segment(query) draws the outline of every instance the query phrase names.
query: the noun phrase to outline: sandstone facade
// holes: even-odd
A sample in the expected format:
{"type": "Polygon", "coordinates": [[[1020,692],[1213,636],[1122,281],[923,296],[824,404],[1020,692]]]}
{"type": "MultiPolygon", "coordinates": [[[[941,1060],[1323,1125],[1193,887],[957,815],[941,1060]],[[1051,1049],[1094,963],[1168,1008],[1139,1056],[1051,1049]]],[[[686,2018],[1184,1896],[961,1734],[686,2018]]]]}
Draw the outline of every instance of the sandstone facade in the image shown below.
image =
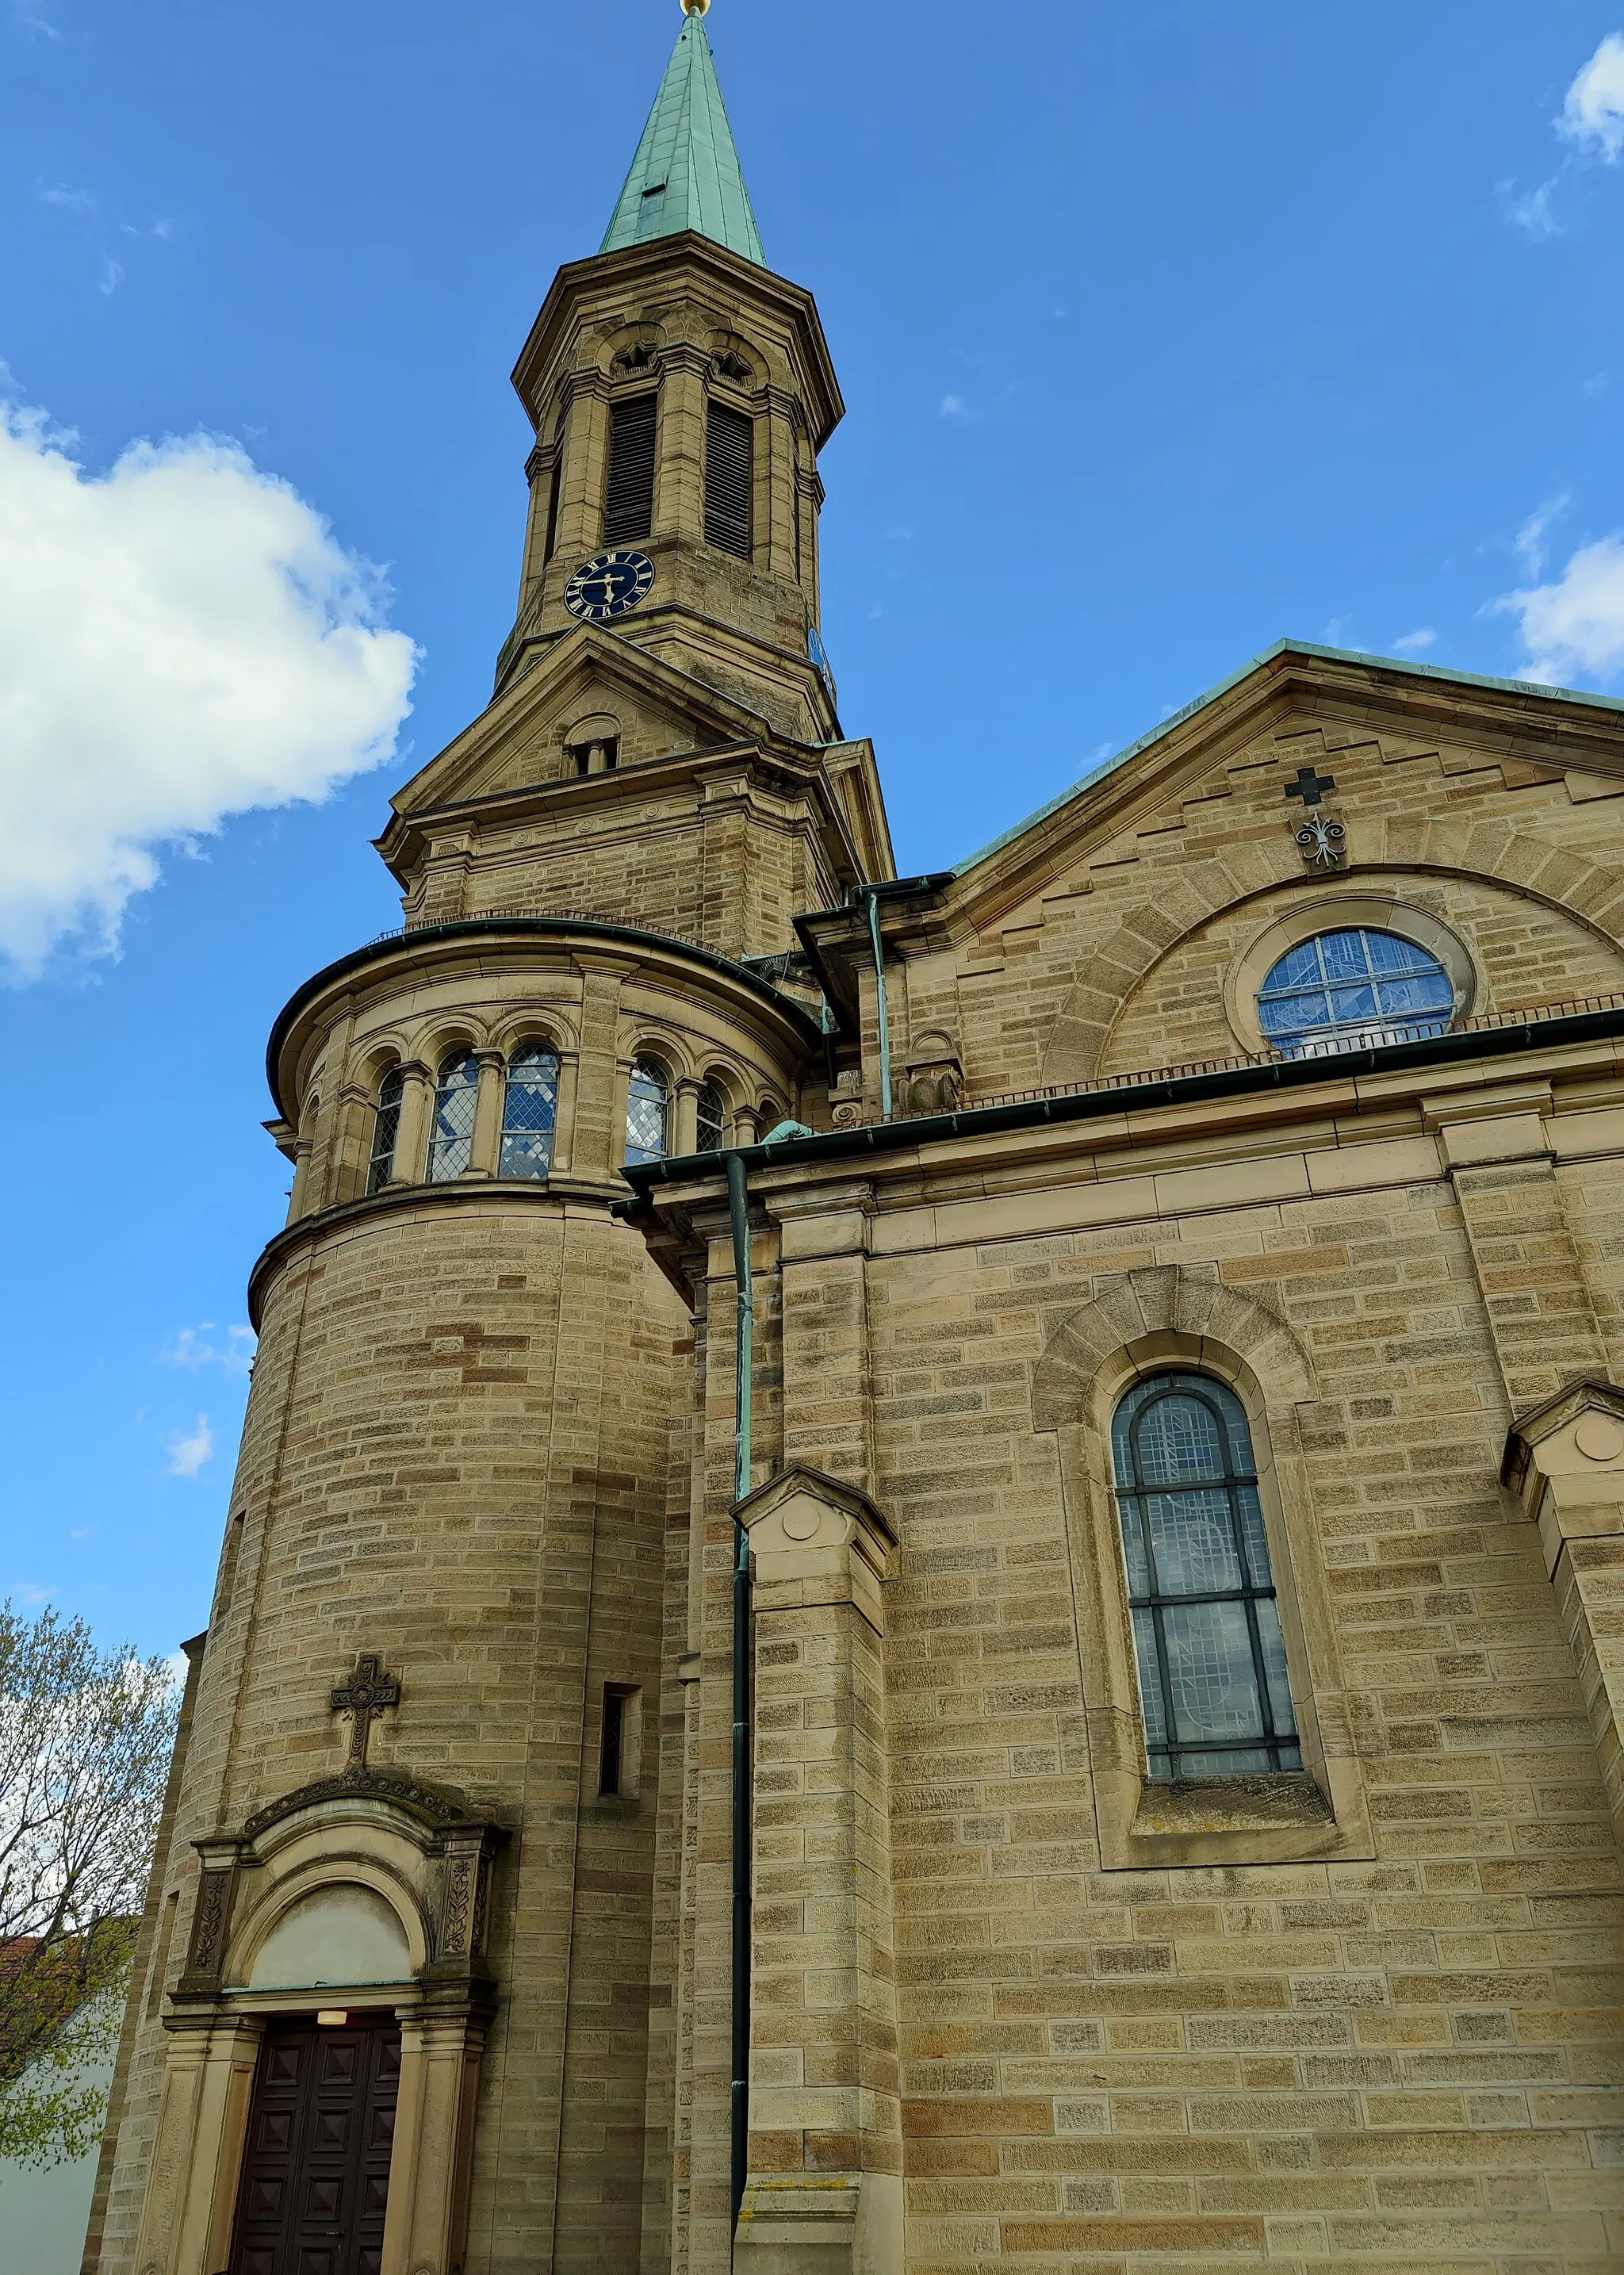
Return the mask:
{"type": "Polygon", "coordinates": [[[238,2275],[257,2081],[273,2025],[335,2008],[397,2017],[401,2052],[384,2275],[720,2275],[733,2258],[761,2275],[1210,2275],[1258,2265],[1288,2275],[1598,2275],[1624,2258],[1620,1850],[1624,1801],[1624,706],[1286,646],[955,873],[897,881],[872,750],[843,736],[805,637],[817,622],[817,453],[841,406],[809,297],[692,229],[562,271],[517,375],[539,435],[524,592],[491,709],[401,794],[381,847],[401,881],[407,927],[308,982],[272,1037],[276,1138],[297,1166],[291,1217],[253,1273],[260,1353],[217,1589],[148,1906],[86,2266],[109,2275],[238,2275]],[[1120,1515],[1122,1401],[1169,1374],[1220,1384],[1246,1416],[1300,1741],[1301,1768],[1153,1776],[1120,1515]],[[1258,993],[1293,949],[1356,931],[1409,943],[1448,979],[1447,1014],[1284,1053],[1264,1035],[1258,993]],[[600,540],[614,403],[653,386],[661,400],[651,601],[617,624],[575,622],[565,586],[600,540]],[[748,2160],[732,2165],[735,1576],[739,1527],[752,1561],[748,2160]],[[757,421],[752,557],[706,542],[706,402],[757,421]],[[517,1175],[504,1137],[526,1053],[552,1066],[546,1174],[517,1175]],[[747,1493],[739,1495],[739,1192],[754,1295],[747,1493]],[[323,1973],[365,1916],[395,1972],[323,1973]],[[624,1166],[648,1070],[664,1088],[662,1136],[624,1166]],[[462,1152],[441,1150],[456,1066],[467,1068],[462,1152]]]}

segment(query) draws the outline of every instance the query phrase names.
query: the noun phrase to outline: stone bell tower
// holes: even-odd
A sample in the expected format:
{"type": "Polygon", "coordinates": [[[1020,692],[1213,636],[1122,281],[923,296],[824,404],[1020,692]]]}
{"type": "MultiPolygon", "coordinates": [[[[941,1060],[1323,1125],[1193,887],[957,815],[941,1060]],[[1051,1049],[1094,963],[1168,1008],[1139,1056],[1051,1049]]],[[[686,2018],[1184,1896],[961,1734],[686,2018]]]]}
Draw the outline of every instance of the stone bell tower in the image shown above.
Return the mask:
{"type": "Polygon", "coordinates": [[[249,1299],[261,1344],[210,1626],[196,1665],[129,2009],[86,2266],[105,2275],[496,2275],[671,2266],[681,2219],[676,1998],[691,1596],[703,1566],[691,1382],[703,1330],[622,1218],[624,1162],[747,1141],[786,1115],[820,1111],[827,1060],[793,919],[894,873],[872,749],[842,736],[818,631],[818,453],[841,415],[840,394],[812,297],[767,268],[698,8],[687,19],[601,251],[556,276],[514,375],[536,430],[520,603],[487,709],[397,795],[378,848],[402,887],[404,928],[343,958],[298,989],[271,1035],[272,1133],[296,1167],[290,1220],[254,1266],[249,1299]]]}
{"type": "Polygon", "coordinates": [[[483,716],[401,792],[379,848],[401,882],[409,924],[561,906],[676,933],[734,956],[780,955],[796,947],[791,912],[838,904],[860,879],[889,875],[892,863],[872,746],[843,737],[819,624],[818,522],[823,495],[816,458],[843,413],[842,397],[812,296],[767,268],[699,10],[690,11],[600,253],[559,271],[515,368],[514,383],[536,430],[518,615],[499,658],[494,700],[483,716]]]}

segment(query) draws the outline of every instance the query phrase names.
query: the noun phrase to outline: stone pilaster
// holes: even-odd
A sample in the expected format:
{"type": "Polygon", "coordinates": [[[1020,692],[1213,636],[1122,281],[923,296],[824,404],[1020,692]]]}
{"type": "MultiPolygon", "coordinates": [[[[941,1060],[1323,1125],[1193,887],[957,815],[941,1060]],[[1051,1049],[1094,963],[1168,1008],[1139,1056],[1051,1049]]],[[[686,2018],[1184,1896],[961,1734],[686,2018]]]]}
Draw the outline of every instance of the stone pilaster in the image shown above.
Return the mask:
{"type": "Polygon", "coordinates": [[[418,2271],[459,2268],[466,2233],[475,2111],[486,2026],[482,2015],[466,2011],[402,2013],[401,2075],[381,2275],[418,2275],[418,2271]]]}
{"type": "Polygon", "coordinates": [[[569,419],[563,446],[565,453],[555,557],[569,569],[598,550],[601,532],[609,431],[608,382],[603,374],[593,370],[571,374],[563,384],[569,419]]]}
{"type": "Polygon", "coordinates": [[[1572,1385],[1514,1423],[1507,1440],[1503,1478],[1523,1515],[1538,1525],[1544,1560],[1573,1650],[1602,1775],[1620,1833],[1624,1837],[1624,1389],[1598,1379],[1572,1385]]]}
{"type": "Polygon", "coordinates": [[[872,1423],[868,1348],[866,1253],[874,1201],[871,1184],[854,1184],[771,1192],[767,1205],[780,1228],[785,1398],[784,1455],[787,1463],[807,1462],[866,1491],[872,1485],[872,1423]]]}
{"type": "Polygon", "coordinates": [[[883,1585],[896,1542],[889,1523],[865,1494],[815,1470],[789,1468],[744,1502],[755,1576],[756,1737],[754,1785],[755,1855],[751,2168],[734,2258],[755,2275],[832,2275],[902,2267],[902,2154],[885,1710],[883,1585]]]}
{"type": "Polygon", "coordinates": [[[705,462],[710,356],[699,345],[678,342],[666,349],[660,359],[661,386],[653,535],[703,541],[705,462]]]}
{"type": "Polygon", "coordinates": [[[1427,1104],[1425,1113],[1457,1196],[1507,1400],[1514,1413],[1549,1396],[1578,1376],[1606,1376],[1607,1359],[1582,1265],[1562,1203],[1547,1122],[1551,1092],[1548,1085],[1427,1104]]]}
{"type": "Polygon", "coordinates": [[[478,1085],[468,1175],[487,1177],[497,1174],[503,1114],[505,1057],[500,1050],[482,1050],[475,1054],[478,1068],[478,1085]]]}
{"type": "Polygon", "coordinates": [[[434,1107],[434,1082],[431,1069],[419,1061],[404,1063],[401,1110],[389,1183],[419,1183],[425,1175],[434,1107]]]}
{"type": "Polygon", "coordinates": [[[140,2275],[212,2275],[227,2263],[237,2182],[263,2022],[259,2015],[196,2017],[170,2020],[158,2125],[135,2256],[140,2275]]]}

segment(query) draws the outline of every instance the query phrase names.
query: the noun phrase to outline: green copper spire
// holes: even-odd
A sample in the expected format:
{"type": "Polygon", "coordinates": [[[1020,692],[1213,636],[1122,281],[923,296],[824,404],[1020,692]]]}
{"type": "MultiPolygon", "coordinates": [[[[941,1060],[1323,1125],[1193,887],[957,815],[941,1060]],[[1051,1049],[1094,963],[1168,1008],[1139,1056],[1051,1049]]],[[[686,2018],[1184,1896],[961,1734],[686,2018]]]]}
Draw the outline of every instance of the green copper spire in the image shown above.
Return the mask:
{"type": "Polygon", "coordinates": [[[759,266],[767,263],[700,12],[688,13],[601,250],[606,253],[687,230],[698,231],[759,266]]]}

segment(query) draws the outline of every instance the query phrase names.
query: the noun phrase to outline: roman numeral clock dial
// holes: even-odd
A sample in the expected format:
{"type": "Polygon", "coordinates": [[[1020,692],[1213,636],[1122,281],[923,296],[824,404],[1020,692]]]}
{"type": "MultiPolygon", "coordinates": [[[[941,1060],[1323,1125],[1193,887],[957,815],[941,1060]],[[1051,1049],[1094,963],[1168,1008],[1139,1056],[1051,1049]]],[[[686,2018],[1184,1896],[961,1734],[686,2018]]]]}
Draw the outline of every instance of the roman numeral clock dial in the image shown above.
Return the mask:
{"type": "Polygon", "coordinates": [[[593,624],[620,617],[638,607],[654,586],[656,567],[648,556],[634,548],[604,552],[581,566],[570,579],[563,594],[565,608],[578,619],[593,624]]]}

